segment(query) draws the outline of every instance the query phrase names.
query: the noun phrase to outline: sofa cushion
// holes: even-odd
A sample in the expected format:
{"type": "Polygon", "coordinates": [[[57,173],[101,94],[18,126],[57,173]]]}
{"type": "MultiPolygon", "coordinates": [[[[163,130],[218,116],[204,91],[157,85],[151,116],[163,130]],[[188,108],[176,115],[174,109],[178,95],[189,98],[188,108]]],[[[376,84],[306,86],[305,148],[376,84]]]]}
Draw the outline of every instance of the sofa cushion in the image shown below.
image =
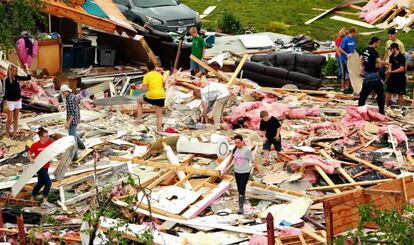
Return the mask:
{"type": "Polygon", "coordinates": [[[295,82],[295,84],[298,83],[308,84],[312,86],[320,86],[321,82],[321,80],[320,78],[316,78],[306,74],[298,72],[290,71],[288,74],[288,79],[295,82]]]}
{"type": "Polygon", "coordinates": [[[287,79],[289,71],[283,68],[275,67],[265,67],[264,71],[264,75],[268,75],[269,76],[278,78],[287,79]]]}
{"type": "Polygon", "coordinates": [[[296,54],[286,53],[279,53],[275,55],[274,66],[284,68],[291,71],[294,71],[295,67],[295,58],[296,54]]]}
{"type": "MultiPolygon", "coordinates": [[[[246,62],[243,66],[242,70],[246,70],[259,73],[263,73],[265,69],[267,66],[264,65],[256,62],[246,62]]],[[[239,65],[240,61],[236,61],[235,67],[237,67],[239,65]]]]}
{"type": "Polygon", "coordinates": [[[319,55],[307,55],[297,54],[296,57],[295,69],[294,71],[306,74],[312,76],[316,78],[320,78],[321,76],[321,72],[322,68],[326,61],[326,57],[319,55]]]}
{"type": "Polygon", "coordinates": [[[250,61],[254,62],[258,62],[261,63],[269,61],[273,64],[274,64],[274,60],[275,56],[274,54],[267,55],[269,54],[260,54],[258,55],[253,55],[250,59],[250,61]]]}

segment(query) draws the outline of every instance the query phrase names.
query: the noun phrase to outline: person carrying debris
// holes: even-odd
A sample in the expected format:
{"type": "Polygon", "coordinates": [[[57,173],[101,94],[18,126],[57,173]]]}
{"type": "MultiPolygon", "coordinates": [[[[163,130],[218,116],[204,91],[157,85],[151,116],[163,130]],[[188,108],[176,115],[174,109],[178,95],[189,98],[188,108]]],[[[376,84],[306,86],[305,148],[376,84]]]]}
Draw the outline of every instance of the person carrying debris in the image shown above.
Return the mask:
{"type": "Polygon", "coordinates": [[[349,72],[347,68],[347,63],[348,59],[353,52],[354,54],[356,47],[356,43],[357,29],[354,27],[350,27],[348,35],[345,36],[341,42],[339,49],[340,53],[339,57],[341,62],[340,64],[340,68],[342,71],[342,77],[341,88],[344,88],[343,92],[346,93],[352,93],[352,89],[349,76],[349,72]]]}
{"type": "MultiPolygon", "coordinates": [[[[65,84],[61,86],[60,90],[63,95],[66,99],[66,120],[65,129],[69,129],[68,130],[69,135],[73,136],[75,140],[76,144],[76,147],[80,149],[85,149],[85,146],[77,131],[78,124],[80,123],[80,111],[79,104],[78,100],[75,95],[72,91],[68,86],[68,85],[65,84]]],[[[75,162],[78,158],[78,154],[76,149],[76,151],[73,160],[75,162]]]]}
{"type": "MultiPolygon", "coordinates": [[[[232,154],[232,159],[228,162],[232,163],[234,159],[234,172],[238,191],[239,195],[239,209],[238,214],[244,214],[245,193],[250,174],[250,166],[253,159],[253,154],[251,150],[244,144],[243,137],[240,135],[236,135],[234,138],[235,148],[232,154]]],[[[222,174],[226,173],[228,169],[228,165],[224,169],[222,174]]]]}
{"type": "Polygon", "coordinates": [[[8,112],[7,113],[6,129],[5,136],[10,138],[10,129],[12,121],[13,123],[13,136],[17,133],[18,128],[19,112],[22,107],[22,103],[21,86],[20,81],[26,81],[31,79],[29,69],[27,64],[25,64],[25,70],[28,75],[26,76],[17,76],[17,67],[11,64],[8,68],[7,75],[5,82],[5,98],[7,105],[8,112]]]}
{"type": "Polygon", "coordinates": [[[202,114],[202,118],[205,123],[209,122],[208,121],[208,111],[213,115],[214,124],[217,125],[221,123],[223,115],[224,108],[230,98],[230,93],[228,89],[225,84],[213,82],[208,83],[210,84],[202,83],[201,86],[202,87],[199,91],[198,89],[194,90],[193,95],[195,98],[200,99],[201,97],[203,110],[202,114]]]}
{"type": "Polygon", "coordinates": [[[365,105],[366,100],[371,92],[374,91],[377,95],[377,101],[380,113],[384,115],[385,114],[384,107],[385,102],[384,89],[379,73],[378,65],[382,66],[386,63],[380,58],[376,49],[379,47],[380,39],[377,37],[372,37],[369,43],[369,47],[363,50],[361,57],[361,65],[363,68],[364,74],[364,78],[363,85],[358,102],[358,106],[362,106],[365,105]]]}
{"type": "MultiPolygon", "coordinates": [[[[196,27],[191,27],[189,31],[192,37],[192,47],[191,54],[201,60],[203,59],[205,52],[205,42],[202,36],[200,36],[196,27]]],[[[196,70],[198,69],[203,73],[205,73],[205,69],[197,63],[191,59],[190,60],[190,71],[192,76],[196,75],[196,70]]]]}
{"type": "Polygon", "coordinates": [[[343,69],[341,65],[340,55],[341,53],[339,49],[342,41],[345,36],[347,35],[347,31],[346,28],[341,28],[341,29],[338,33],[338,35],[336,39],[335,40],[335,47],[336,51],[335,55],[338,68],[337,78],[338,82],[340,82],[342,91],[345,90],[345,82],[343,78],[343,69]]]}
{"type": "Polygon", "coordinates": [[[263,144],[264,156],[264,166],[269,166],[269,154],[270,156],[269,151],[271,150],[271,146],[274,145],[275,150],[277,153],[281,151],[282,149],[281,138],[280,133],[281,129],[281,125],[277,118],[274,117],[269,115],[269,113],[265,110],[264,110],[260,112],[260,119],[261,117],[260,125],[259,129],[265,133],[265,143],[263,144]]]}
{"type": "Polygon", "coordinates": [[[392,53],[389,59],[390,64],[387,73],[390,75],[387,81],[386,96],[386,105],[389,106],[391,97],[397,94],[398,96],[398,102],[399,106],[402,106],[404,101],[404,96],[406,93],[406,73],[405,69],[406,65],[406,60],[404,56],[400,51],[398,43],[392,43],[390,46],[392,53]]]}
{"type": "Polygon", "coordinates": [[[156,67],[151,61],[147,65],[149,71],[144,77],[143,84],[137,89],[141,91],[146,93],[139,97],[137,101],[137,113],[138,123],[142,123],[142,113],[143,115],[142,104],[148,103],[155,106],[157,132],[162,132],[162,118],[163,108],[165,104],[166,93],[164,87],[164,81],[163,77],[160,73],[156,71],[156,67]]]}
{"type": "MultiPolygon", "coordinates": [[[[48,173],[48,170],[50,166],[50,162],[47,162],[37,173],[38,181],[34,188],[32,192],[32,201],[38,196],[41,189],[43,186],[43,199],[42,208],[48,208],[52,206],[48,201],[48,197],[51,186],[52,183],[48,173]]],[[[53,143],[53,140],[49,138],[48,131],[43,128],[39,128],[38,133],[40,140],[32,144],[28,152],[28,158],[31,163],[34,163],[35,158],[46,148],[53,143]]]]}

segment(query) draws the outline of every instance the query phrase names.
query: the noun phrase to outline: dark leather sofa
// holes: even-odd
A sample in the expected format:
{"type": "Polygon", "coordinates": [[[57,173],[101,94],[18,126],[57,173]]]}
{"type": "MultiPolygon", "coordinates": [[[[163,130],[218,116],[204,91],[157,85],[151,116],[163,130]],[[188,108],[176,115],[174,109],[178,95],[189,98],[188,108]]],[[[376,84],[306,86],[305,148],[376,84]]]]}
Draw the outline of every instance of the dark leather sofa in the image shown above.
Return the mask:
{"type": "MultiPolygon", "coordinates": [[[[318,89],[321,85],[322,77],[321,72],[322,68],[326,62],[325,56],[285,53],[276,53],[278,54],[264,55],[258,55],[252,56],[251,61],[245,63],[243,67],[243,77],[254,81],[261,86],[270,87],[281,87],[287,84],[295,84],[300,89],[318,89]]],[[[237,60],[236,66],[240,63],[237,60]]]]}

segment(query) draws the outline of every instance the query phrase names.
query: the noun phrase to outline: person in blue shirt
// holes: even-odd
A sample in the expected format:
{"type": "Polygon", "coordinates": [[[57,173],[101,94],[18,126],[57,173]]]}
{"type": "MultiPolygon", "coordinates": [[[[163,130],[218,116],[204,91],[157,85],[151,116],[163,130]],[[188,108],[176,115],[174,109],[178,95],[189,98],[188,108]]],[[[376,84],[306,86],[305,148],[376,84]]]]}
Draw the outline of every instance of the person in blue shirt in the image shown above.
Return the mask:
{"type": "Polygon", "coordinates": [[[343,38],[339,47],[340,55],[339,60],[340,58],[340,67],[342,76],[341,83],[341,91],[345,92],[346,93],[352,93],[352,90],[349,77],[349,73],[347,67],[347,61],[350,55],[355,52],[356,44],[357,28],[353,27],[349,29],[349,34],[343,38]]]}

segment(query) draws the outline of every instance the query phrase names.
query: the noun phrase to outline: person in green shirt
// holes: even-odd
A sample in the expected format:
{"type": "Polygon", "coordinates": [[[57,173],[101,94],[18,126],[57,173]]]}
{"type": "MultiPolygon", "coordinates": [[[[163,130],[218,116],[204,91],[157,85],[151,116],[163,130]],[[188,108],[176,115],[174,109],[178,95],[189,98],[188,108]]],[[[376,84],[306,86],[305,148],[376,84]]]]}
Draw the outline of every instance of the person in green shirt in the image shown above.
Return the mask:
{"type": "MultiPolygon", "coordinates": [[[[191,54],[198,58],[199,60],[203,59],[205,51],[205,43],[204,38],[200,36],[196,27],[191,27],[189,31],[192,37],[192,49],[191,54]]],[[[191,75],[195,76],[197,68],[198,69],[203,73],[205,73],[205,69],[201,66],[191,59],[190,60],[190,67],[191,75]]]]}

